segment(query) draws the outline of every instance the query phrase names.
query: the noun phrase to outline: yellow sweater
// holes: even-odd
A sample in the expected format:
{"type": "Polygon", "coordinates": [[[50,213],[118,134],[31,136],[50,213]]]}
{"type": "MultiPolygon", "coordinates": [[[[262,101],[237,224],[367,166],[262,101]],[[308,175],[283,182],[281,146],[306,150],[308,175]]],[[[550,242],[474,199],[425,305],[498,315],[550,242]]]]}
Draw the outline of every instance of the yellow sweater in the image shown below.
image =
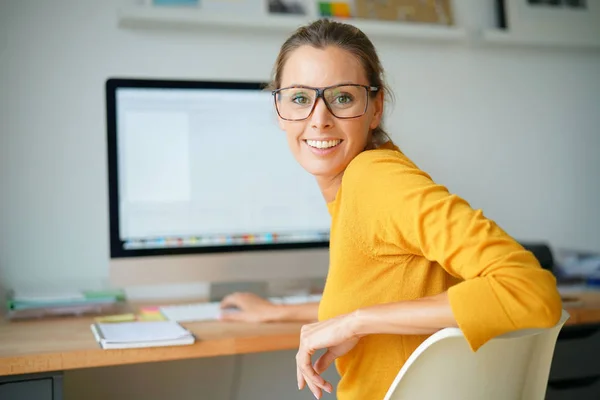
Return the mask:
{"type": "MultiPolygon", "coordinates": [[[[371,305],[415,299],[438,294],[448,290],[452,311],[474,352],[492,337],[515,329],[553,326],[560,318],[561,302],[553,275],[540,267],[536,259],[492,221],[484,217],[480,210],[473,210],[467,202],[435,183],[392,144],[388,143],[378,149],[363,152],[352,161],[346,170],[334,201],[327,205],[332,218],[330,245],[330,267],[319,311],[319,319],[324,320],[371,305]]],[[[405,361],[427,336],[407,335],[371,335],[362,338],[353,350],[335,362],[341,379],[337,389],[338,400],[381,400],[405,361]]]]}

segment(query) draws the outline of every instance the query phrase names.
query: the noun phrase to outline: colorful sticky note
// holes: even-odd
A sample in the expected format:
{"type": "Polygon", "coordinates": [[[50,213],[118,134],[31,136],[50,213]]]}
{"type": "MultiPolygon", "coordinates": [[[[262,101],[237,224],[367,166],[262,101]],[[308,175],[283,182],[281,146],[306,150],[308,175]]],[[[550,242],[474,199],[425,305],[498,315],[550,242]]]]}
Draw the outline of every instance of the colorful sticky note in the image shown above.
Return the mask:
{"type": "Polygon", "coordinates": [[[325,2],[319,2],[319,11],[321,16],[326,17],[330,17],[332,16],[331,3],[325,2]]]}
{"type": "Polygon", "coordinates": [[[142,307],[140,310],[141,313],[160,313],[159,307],[157,306],[148,306],[146,307],[142,307]]]}
{"type": "Polygon", "coordinates": [[[326,17],[347,18],[351,17],[350,3],[344,2],[319,2],[319,12],[322,17],[326,17]]]}
{"type": "Polygon", "coordinates": [[[137,320],[140,321],[162,321],[167,319],[160,313],[146,313],[144,314],[140,314],[137,316],[137,320]]]}
{"type": "Polygon", "coordinates": [[[95,321],[99,323],[109,323],[128,322],[137,320],[135,315],[131,313],[126,314],[109,315],[105,316],[97,317],[96,316],[95,321]]]}
{"type": "Polygon", "coordinates": [[[331,11],[334,17],[344,18],[348,18],[351,16],[350,13],[350,7],[348,3],[345,3],[339,2],[337,3],[331,3],[331,11]]]}

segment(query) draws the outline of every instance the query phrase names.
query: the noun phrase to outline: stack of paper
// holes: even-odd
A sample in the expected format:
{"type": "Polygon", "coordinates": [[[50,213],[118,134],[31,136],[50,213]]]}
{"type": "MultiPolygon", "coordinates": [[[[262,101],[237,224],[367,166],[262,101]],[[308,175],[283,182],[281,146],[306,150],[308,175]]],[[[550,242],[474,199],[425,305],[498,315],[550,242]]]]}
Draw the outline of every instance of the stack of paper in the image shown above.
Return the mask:
{"type": "Polygon", "coordinates": [[[169,346],[188,345],[195,343],[195,338],[193,334],[174,321],[136,321],[134,322],[110,323],[96,323],[91,325],[92,332],[103,349],[116,349],[169,346]]]}

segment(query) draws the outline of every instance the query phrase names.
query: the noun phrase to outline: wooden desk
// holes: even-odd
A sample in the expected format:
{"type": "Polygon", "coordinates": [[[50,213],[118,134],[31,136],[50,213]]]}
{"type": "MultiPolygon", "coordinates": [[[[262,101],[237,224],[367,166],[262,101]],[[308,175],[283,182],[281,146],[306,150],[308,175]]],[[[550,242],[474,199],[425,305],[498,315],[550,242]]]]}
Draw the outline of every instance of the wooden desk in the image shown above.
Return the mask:
{"type": "MultiPolygon", "coordinates": [[[[239,323],[203,322],[181,324],[193,332],[199,340],[194,345],[170,347],[117,350],[103,350],[99,348],[90,330],[91,318],[73,318],[69,319],[9,322],[0,321],[0,376],[67,370],[82,368],[198,358],[271,351],[296,349],[299,343],[300,323],[245,324],[239,323]]],[[[583,304],[571,307],[565,306],[571,317],[567,325],[594,323],[600,323],[600,292],[590,292],[576,295],[583,300],[583,304]]]]}
{"type": "Polygon", "coordinates": [[[196,335],[197,342],[189,346],[183,346],[114,350],[100,349],[89,328],[93,318],[74,318],[57,320],[6,322],[0,322],[0,376],[51,371],[60,371],[83,368],[208,357],[292,349],[298,346],[301,324],[293,323],[247,324],[239,323],[207,322],[181,323],[196,335]]]}
{"type": "Polygon", "coordinates": [[[567,302],[563,308],[570,314],[570,316],[565,325],[569,326],[585,324],[600,324],[600,291],[590,291],[588,292],[564,294],[563,298],[572,297],[579,299],[582,303],[571,306],[567,302]]]}

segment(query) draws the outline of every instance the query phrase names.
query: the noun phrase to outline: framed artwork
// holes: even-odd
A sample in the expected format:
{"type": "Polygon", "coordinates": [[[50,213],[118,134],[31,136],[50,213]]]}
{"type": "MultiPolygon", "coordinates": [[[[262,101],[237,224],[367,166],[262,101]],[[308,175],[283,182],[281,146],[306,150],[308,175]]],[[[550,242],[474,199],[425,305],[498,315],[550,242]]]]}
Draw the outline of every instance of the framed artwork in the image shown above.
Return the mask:
{"type": "Polygon", "coordinates": [[[453,16],[451,0],[354,0],[356,9],[356,18],[419,23],[449,25],[453,25],[453,16]]]}
{"type": "Polygon", "coordinates": [[[267,0],[268,6],[268,12],[271,14],[281,14],[304,15],[308,15],[310,11],[308,3],[306,0],[267,0]]]}
{"type": "Polygon", "coordinates": [[[500,1],[506,28],[511,34],[529,39],[553,42],[560,44],[587,45],[600,45],[600,0],[503,0],[500,1]]]}

